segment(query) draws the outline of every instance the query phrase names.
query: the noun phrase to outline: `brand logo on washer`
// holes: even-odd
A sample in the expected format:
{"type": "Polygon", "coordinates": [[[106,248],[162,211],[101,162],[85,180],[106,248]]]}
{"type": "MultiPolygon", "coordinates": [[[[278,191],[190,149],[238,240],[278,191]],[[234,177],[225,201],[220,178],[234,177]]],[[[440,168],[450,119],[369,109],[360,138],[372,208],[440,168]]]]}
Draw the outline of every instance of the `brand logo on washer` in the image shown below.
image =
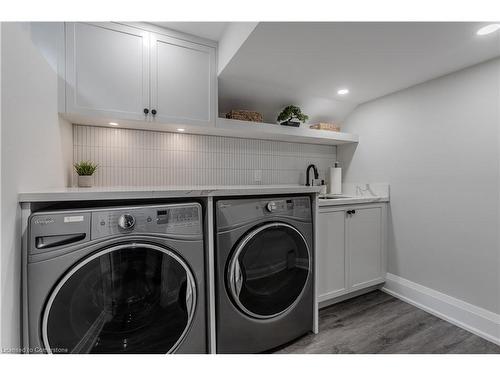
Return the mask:
{"type": "Polygon", "coordinates": [[[56,221],[53,218],[49,217],[43,217],[41,218],[37,218],[34,220],[34,224],[46,225],[54,223],[56,221]]]}

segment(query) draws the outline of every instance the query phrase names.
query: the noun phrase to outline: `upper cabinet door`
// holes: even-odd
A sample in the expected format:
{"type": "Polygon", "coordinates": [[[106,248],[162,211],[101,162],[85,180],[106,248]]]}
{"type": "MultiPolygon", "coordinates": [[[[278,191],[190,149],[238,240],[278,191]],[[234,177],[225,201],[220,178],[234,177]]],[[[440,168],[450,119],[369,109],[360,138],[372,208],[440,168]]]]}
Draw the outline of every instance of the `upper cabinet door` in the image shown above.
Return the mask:
{"type": "Polygon", "coordinates": [[[158,34],[151,34],[151,102],[152,118],[155,122],[207,126],[215,126],[216,89],[215,48],[210,47],[158,34]]]}
{"type": "Polygon", "coordinates": [[[66,112],[108,118],[115,118],[135,120],[145,120],[144,108],[149,108],[150,91],[149,82],[149,33],[135,28],[113,23],[66,23],[66,112]]]}

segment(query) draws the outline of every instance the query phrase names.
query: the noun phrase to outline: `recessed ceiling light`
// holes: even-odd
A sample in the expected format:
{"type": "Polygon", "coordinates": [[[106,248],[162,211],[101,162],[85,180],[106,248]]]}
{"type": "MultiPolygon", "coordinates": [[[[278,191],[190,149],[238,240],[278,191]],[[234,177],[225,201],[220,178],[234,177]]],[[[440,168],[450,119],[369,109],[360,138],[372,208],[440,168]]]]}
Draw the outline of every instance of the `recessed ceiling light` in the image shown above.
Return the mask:
{"type": "Polygon", "coordinates": [[[479,35],[481,36],[490,34],[500,29],[500,24],[490,24],[481,28],[477,31],[477,35],[479,35]]]}
{"type": "Polygon", "coordinates": [[[349,93],[349,90],[347,89],[339,89],[337,92],[338,95],[345,95],[349,93]]]}
{"type": "Polygon", "coordinates": [[[114,126],[118,126],[119,124],[115,122],[109,122],[109,125],[114,126]]]}
{"type": "Polygon", "coordinates": [[[177,131],[182,132],[184,132],[186,130],[182,128],[178,128],[177,131]]]}

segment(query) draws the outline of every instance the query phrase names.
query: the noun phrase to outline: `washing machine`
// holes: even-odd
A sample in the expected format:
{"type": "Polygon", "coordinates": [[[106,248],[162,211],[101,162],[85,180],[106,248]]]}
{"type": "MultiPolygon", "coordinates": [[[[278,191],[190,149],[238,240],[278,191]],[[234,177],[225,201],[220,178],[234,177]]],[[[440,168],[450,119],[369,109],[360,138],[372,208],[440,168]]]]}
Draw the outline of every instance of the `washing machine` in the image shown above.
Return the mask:
{"type": "Polygon", "coordinates": [[[95,209],[42,211],[32,214],[29,219],[24,310],[25,347],[31,352],[59,353],[207,353],[207,329],[205,301],[205,259],[203,238],[202,209],[199,203],[114,207],[95,209]]]}
{"type": "Polygon", "coordinates": [[[282,345],[312,330],[313,324],[313,226],[311,200],[309,196],[291,196],[248,199],[223,199],[216,202],[215,218],[216,242],[216,340],[218,353],[260,353],[282,345]]]}

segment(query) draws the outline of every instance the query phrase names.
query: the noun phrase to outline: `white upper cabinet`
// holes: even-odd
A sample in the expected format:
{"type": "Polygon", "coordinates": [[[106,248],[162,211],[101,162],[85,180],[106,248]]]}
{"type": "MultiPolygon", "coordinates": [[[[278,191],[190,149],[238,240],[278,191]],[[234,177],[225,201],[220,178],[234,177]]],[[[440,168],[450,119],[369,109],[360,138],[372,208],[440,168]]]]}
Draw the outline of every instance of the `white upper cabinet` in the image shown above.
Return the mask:
{"type": "Polygon", "coordinates": [[[144,108],[149,108],[150,94],[149,47],[149,33],[132,27],[111,23],[100,23],[96,24],[82,23],[66,23],[66,112],[75,113],[90,116],[102,116],[108,118],[115,118],[135,120],[145,120],[144,108]]]}
{"type": "MultiPolygon", "coordinates": [[[[136,121],[137,126],[142,128],[168,126],[174,124],[200,126],[215,126],[216,106],[216,48],[177,33],[172,36],[163,35],[157,27],[155,32],[147,30],[147,26],[125,25],[114,23],[66,23],[66,106],[64,111],[69,119],[79,121],[79,116],[86,117],[98,124],[115,119],[136,121]]],[[[128,121],[124,121],[120,124],[125,125],[128,121]]]]}
{"type": "Polygon", "coordinates": [[[200,125],[215,125],[215,97],[216,93],[215,64],[215,52],[214,48],[173,38],[158,34],[151,34],[151,107],[153,120],[165,123],[183,123],[187,120],[189,124],[200,125]]]}

